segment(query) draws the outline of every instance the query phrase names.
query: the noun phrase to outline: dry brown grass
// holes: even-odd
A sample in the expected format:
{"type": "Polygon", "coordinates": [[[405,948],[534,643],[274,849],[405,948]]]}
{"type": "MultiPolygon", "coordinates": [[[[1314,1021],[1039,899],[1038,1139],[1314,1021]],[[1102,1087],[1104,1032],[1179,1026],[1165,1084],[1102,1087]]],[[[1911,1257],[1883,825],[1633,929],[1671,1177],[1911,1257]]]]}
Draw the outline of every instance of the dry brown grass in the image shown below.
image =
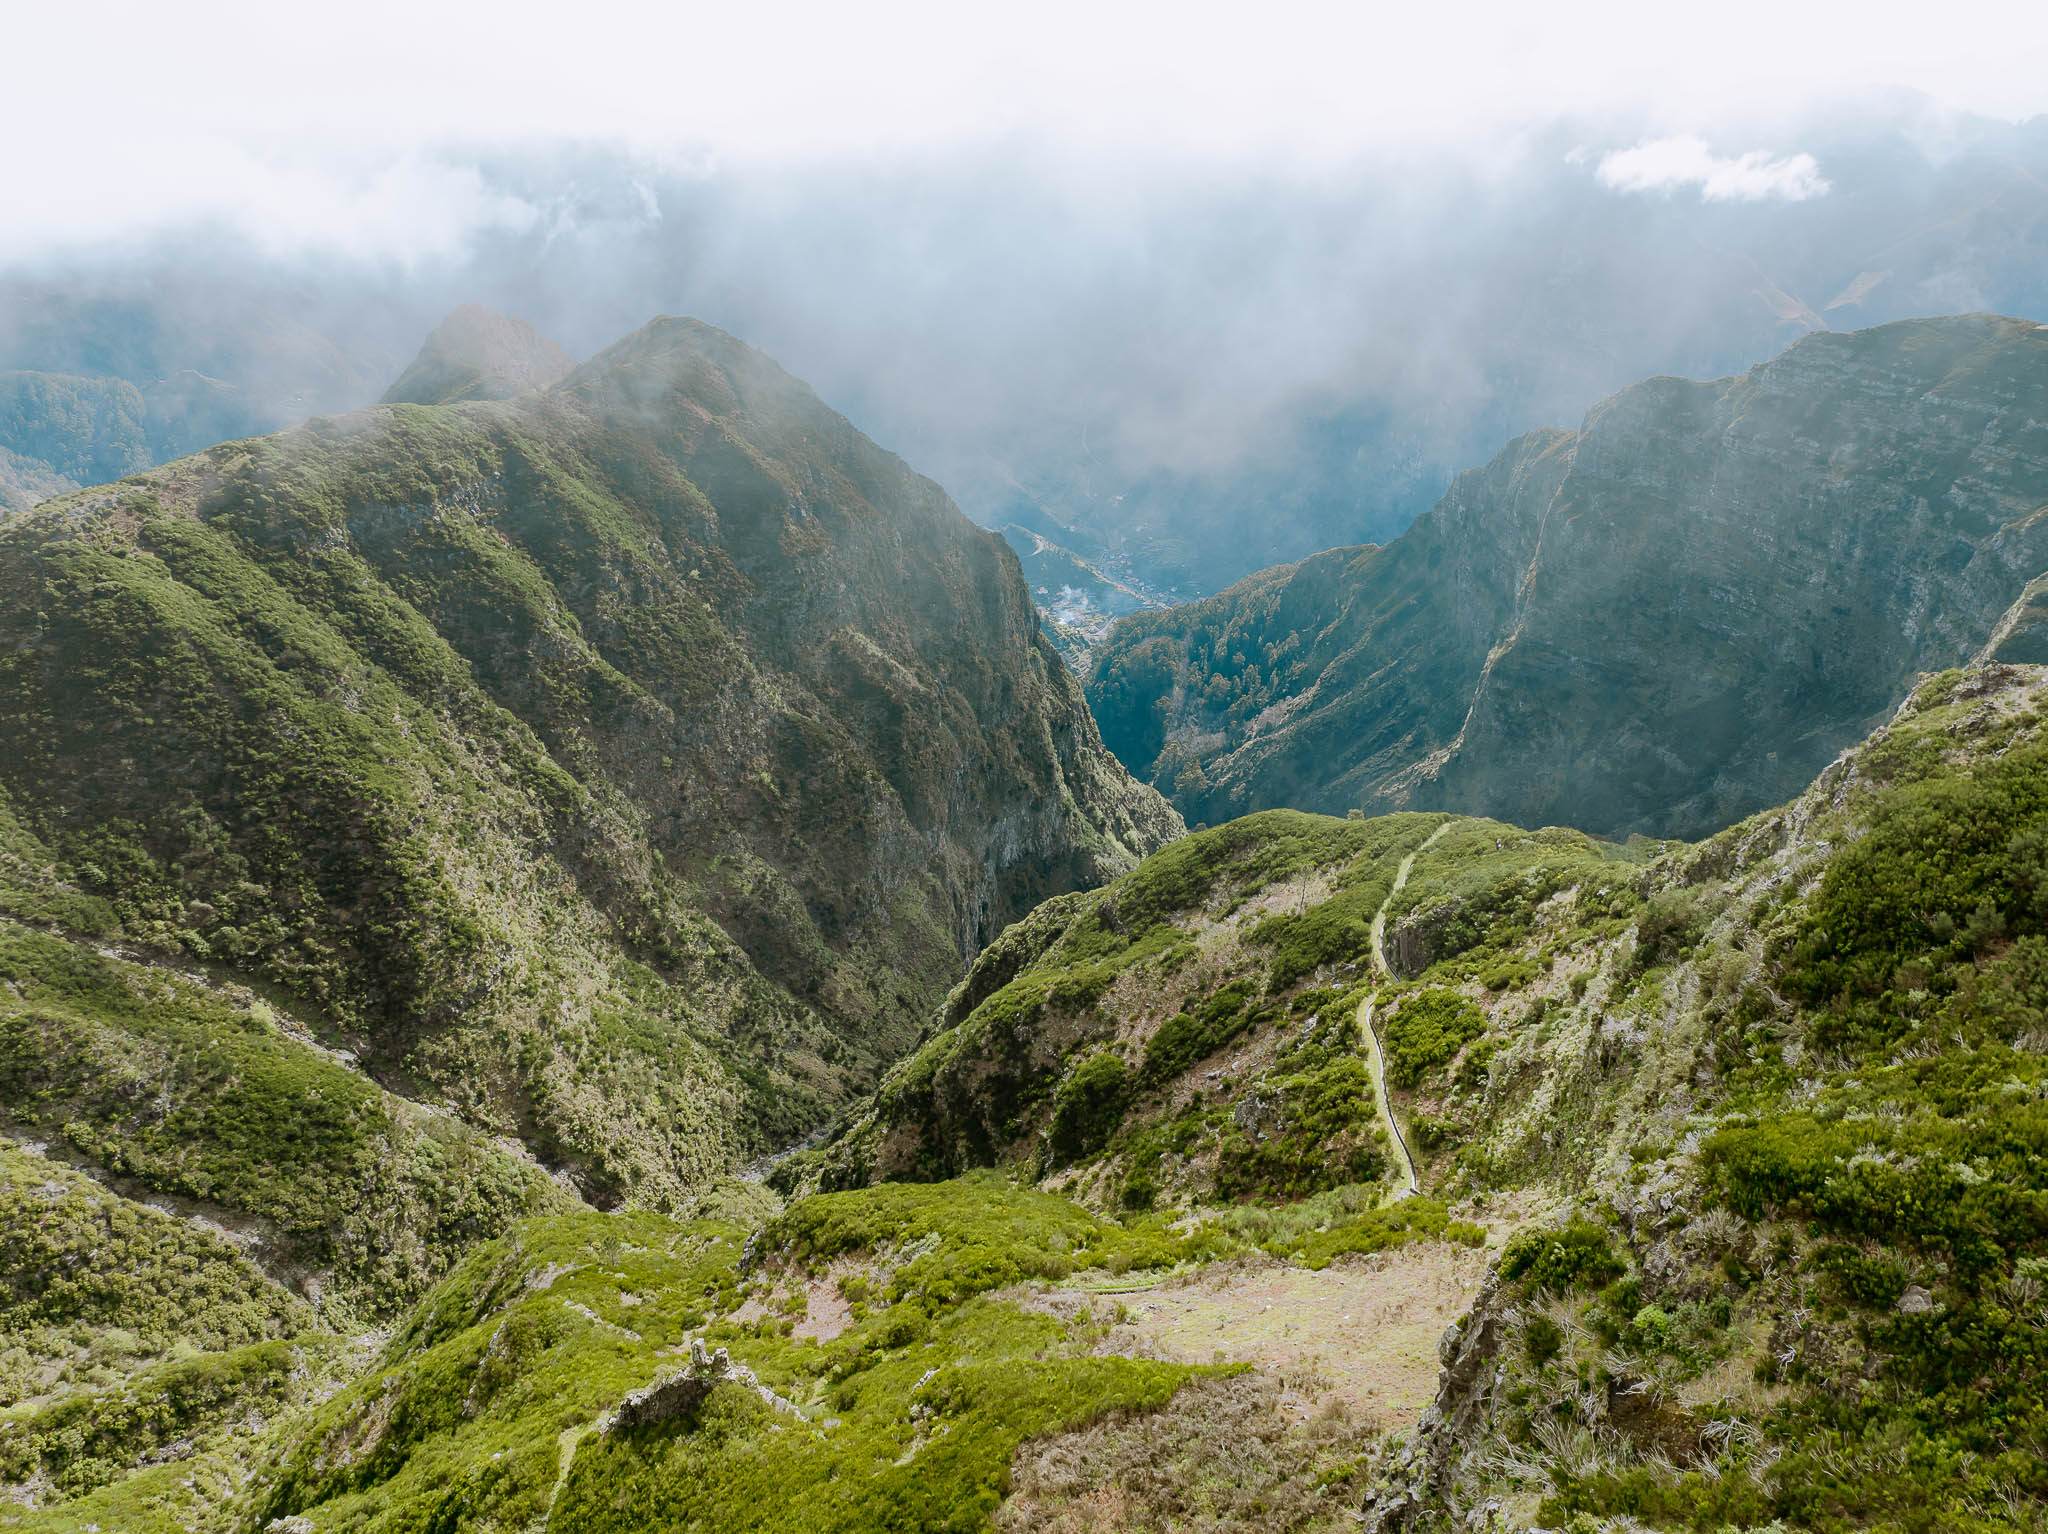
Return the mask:
{"type": "Polygon", "coordinates": [[[1314,1381],[1309,1394],[1340,1402],[1362,1422],[1382,1431],[1406,1431],[1435,1396],[1439,1366],[1437,1347],[1446,1327],[1468,1312],[1489,1262],[1486,1252],[1429,1241],[1368,1257],[1344,1259],[1319,1272],[1258,1258],[1222,1262],[1153,1287],[1107,1295],[1060,1287],[1033,1296],[1024,1303],[1071,1316],[1084,1309],[1103,1330],[1096,1352],[1192,1363],[1247,1363],[1281,1379],[1314,1381]]]}
{"type": "Polygon", "coordinates": [[[1372,1433],[1354,1422],[1341,1397],[1305,1395],[1300,1382],[1257,1371],[1192,1380],[1156,1412],[1116,1415],[1082,1430],[1024,1445],[1013,1462],[1013,1491],[995,1516],[1000,1534],[1207,1534],[1244,1530],[1252,1534],[1316,1534],[1354,1527],[1351,1514],[1357,1498],[1349,1476],[1372,1445],[1372,1433]]]}

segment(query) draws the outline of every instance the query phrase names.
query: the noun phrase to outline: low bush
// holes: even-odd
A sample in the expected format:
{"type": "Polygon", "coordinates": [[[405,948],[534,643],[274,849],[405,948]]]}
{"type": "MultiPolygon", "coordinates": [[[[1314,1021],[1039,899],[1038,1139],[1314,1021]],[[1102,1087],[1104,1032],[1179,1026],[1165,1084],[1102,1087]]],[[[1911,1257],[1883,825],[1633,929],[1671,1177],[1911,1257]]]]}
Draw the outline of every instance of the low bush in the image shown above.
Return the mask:
{"type": "Polygon", "coordinates": [[[1430,1071],[1454,1058],[1462,1047],[1485,1032],[1485,1018],[1475,1003],[1455,992],[1442,989],[1426,989],[1405,994],[1380,1025],[1386,1046],[1388,1075],[1394,1085],[1409,1089],[1419,1084],[1430,1071]]]}

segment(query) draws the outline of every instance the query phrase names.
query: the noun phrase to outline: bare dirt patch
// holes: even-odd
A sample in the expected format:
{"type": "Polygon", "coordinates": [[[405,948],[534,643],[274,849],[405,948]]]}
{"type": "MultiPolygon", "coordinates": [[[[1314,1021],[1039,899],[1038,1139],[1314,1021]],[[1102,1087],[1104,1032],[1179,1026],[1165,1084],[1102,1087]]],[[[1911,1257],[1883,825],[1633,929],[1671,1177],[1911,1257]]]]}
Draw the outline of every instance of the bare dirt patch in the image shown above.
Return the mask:
{"type": "Polygon", "coordinates": [[[806,1283],[806,1311],[793,1327],[792,1336],[823,1342],[834,1340],[845,1331],[852,1321],[851,1307],[840,1287],[837,1273],[829,1273],[806,1283]]]}
{"type": "Polygon", "coordinates": [[[1012,1461],[1012,1493],[995,1515],[998,1534],[1224,1534],[1313,1534],[1354,1528],[1352,1481],[1371,1442],[1340,1401],[1327,1401],[1305,1418],[1292,1409],[1290,1387],[1264,1373],[1191,1379],[1157,1412],[1114,1415],[1080,1430],[1025,1444],[1012,1461]]]}
{"type": "Polygon", "coordinates": [[[1437,1347],[1445,1329],[1470,1309],[1490,1260],[1488,1252],[1446,1244],[1419,1243],[1390,1252],[1340,1261],[1320,1272],[1252,1259],[1218,1264],[1155,1288],[1104,1296],[1073,1289],[1050,1290],[1037,1301],[1049,1308],[1088,1308],[1109,1328],[1096,1347],[1099,1353],[1158,1358],[1185,1363],[1242,1362],[1285,1376],[1314,1378],[1317,1396],[1339,1398],[1358,1418],[1383,1430],[1406,1429],[1435,1397],[1439,1364],[1437,1347]]]}

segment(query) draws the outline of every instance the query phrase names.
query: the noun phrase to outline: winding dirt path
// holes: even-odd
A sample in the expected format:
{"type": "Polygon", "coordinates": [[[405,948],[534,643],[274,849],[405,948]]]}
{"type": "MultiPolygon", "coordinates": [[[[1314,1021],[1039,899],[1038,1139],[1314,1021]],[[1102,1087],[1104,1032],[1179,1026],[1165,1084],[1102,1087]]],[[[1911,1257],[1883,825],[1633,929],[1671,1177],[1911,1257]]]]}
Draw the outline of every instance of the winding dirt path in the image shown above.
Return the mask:
{"type": "MultiPolygon", "coordinates": [[[[1391,1201],[1399,1201],[1420,1193],[1419,1180],[1412,1153],[1394,1116],[1386,1085],[1384,1053],[1375,1022],[1377,989],[1361,1003],[1358,1014],[1368,1070],[1374,1089],[1376,1106],[1381,1125],[1399,1157],[1406,1184],[1393,1193],[1391,1201]]],[[[1407,882],[1417,857],[1437,840],[1454,822],[1446,820],[1400,862],[1394,882],[1371,923],[1371,955],[1374,968],[1382,978],[1392,979],[1383,946],[1386,911],[1407,882]]]]}

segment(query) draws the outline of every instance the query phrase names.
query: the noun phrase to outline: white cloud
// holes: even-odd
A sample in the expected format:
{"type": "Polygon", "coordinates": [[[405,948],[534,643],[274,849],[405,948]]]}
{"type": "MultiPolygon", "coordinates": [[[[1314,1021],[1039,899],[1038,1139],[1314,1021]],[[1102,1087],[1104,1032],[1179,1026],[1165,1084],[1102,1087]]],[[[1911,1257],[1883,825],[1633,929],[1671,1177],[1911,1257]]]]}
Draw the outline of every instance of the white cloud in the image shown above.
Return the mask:
{"type": "Polygon", "coordinates": [[[1620,192],[1673,191],[1697,187],[1702,200],[1710,202],[1804,201],[1827,193],[1830,187],[1813,155],[1801,152],[1778,156],[1758,149],[1736,156],[1719,156],[1699,136],[1681,135],[1646,141],[1631,148],[1606,154],[1595,172],[1602,185],[1620,192]]]}
{"type": "MultiPolygon", "coordinates": [[[[447,170],[460,144],[505,149],[563,141],[712,157],[718,163],[924,155],[1029,141],[1099,164],[1140,151],[1214,162],[1274,157],[1296,166],[1450,143],[1482,148],[1556,116],[1641,123],[1649,134],[1716,133],[1834,95],[1883,86],[1913,88],[1955,108],[2013,118],[2048,109],[2048,7],[2005,0],[1947,0],[1936,16],[1919,0],[1856,0],[1786,6],[1783,0],[1718,0],[1710,26],[1689,10],[1625,0],[1474,0],[1421,8],[1338,0],[1271,0],[1256,9],[1222,0],[1042,0],[1032,5],[960,5],[957,0],[754,0],[739,6],[704,0],[360,0],[318,7],[263,0],[79,0],[1,3],[0,167],[6,170],[0,253],[145,233],[172,221],[223,218],[287,243],[318,244],[340,231],[347,248],[408,257],[519,211],[480,205],[478,192],[403,171],[384,185],[370,166],[421,156],[447,170]]],[[[1640,185],[1697,184],[1708,198],[1814,195],[1819,169],[1798,156],[1717,161],[1702,148],[1703,171],[1640,185]]],[[[1609,159],[1640,164],[1657,143],[1609,159]]]]}
{"type": "Polygon", "coordinates": [[[541,210],[490,186],[475,165],[433,151],[271,153],[216,133],[181,133],[172,128],[134,139],[86,159],[25,154],[9,170],[9,216],[0,223],[0,261],[22,258],[53,246],[81,248],[195,226],[229,229],[257,251],[279,256],[316,253],[408,263],[458,255],[480,232],[530,228],[541,210]]]}

